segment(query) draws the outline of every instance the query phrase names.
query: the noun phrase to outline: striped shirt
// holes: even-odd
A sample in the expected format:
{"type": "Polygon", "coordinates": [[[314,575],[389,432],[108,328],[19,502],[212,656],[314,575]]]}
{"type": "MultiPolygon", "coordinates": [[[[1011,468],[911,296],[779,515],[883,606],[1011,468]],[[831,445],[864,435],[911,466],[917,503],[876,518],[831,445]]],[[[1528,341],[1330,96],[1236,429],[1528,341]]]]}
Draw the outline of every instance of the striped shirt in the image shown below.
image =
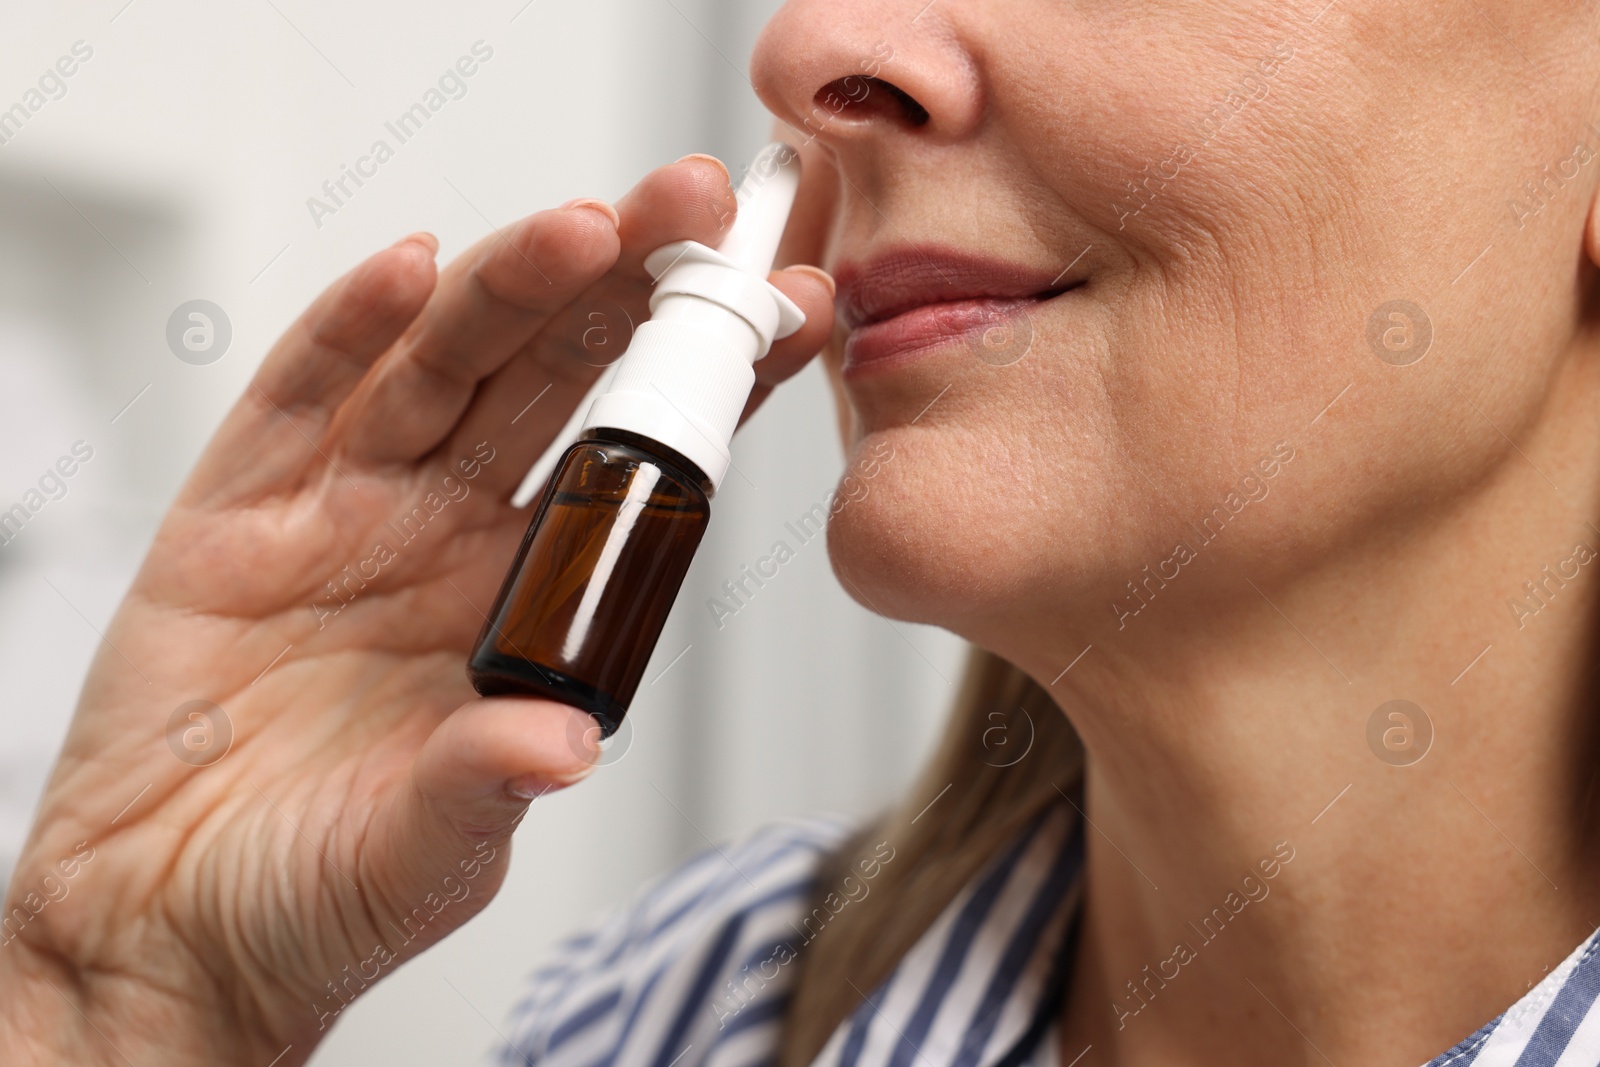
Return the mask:
{"type": "MultiPolygon", "coordinates": [[[[810,820],[772,825],[737,843],[704,851],[589,929],[564,941],[547,964],[532,975],[500,1062],[545,1067],[767,1067],[775,1060],[782,1021],[806,945],[833,917],[873,892],[873,879],[896,860],[887,841],[832,888],[815,886],[820,863],[849,837],[850,827],[838,821],[810,820]]],[[[1080,817],[1066,805],[1051,809],[999,854],[956,896],[892,971],[835,1030],[811,1067],[1061,1067],[1055,1023],[1073,953],[1084,851],[1080,817]]],[[[1509,1010],[1423,1067],[1594,1067],[1600,1063],[1600,935],[1598,931],[1509,1010]]]]}

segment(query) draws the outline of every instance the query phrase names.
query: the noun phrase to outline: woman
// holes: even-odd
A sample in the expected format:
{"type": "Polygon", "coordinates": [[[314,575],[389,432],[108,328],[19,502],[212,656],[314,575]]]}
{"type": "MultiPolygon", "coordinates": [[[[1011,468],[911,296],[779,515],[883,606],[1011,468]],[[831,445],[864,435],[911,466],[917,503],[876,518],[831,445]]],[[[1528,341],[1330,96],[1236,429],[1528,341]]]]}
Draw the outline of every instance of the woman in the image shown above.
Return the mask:
{"type": "MultiPolygon", "coordinates": [[[[1595,1064],[1600,1058],[1594,930],[1600,917],[1591,673],[1600,491],[1600,39],[1594,2],[1074,5],[1026,0],[792,0],[766,30],[752,63],[757,91],[805,148],[809,179],[785,261],[824,264],[835,274],[843,344],[828,351],[853,461],[892,448],[871,489],[829,525],[830,554],[846,589],[873,611],[950,628],[981,649],[939,755],[899,809],[859,832],[800,823],[698,859],[564,950],[534,981],[510,1062],[949,1064],[1595,1064]]],[[[549,702],[470,699],[461,663],[526,519],[502,502],[594,374],[577,355],[585,308],[606,299],[643,305],[642,256],[670,239],[716,240],[735,206],[721,167],[693,157],[653,173],[615,207],[590,201],[534,215],[435,274],[431,237],[409,237],[336,282],[275,347],[184,488],[100,651],[11,891],[0,991],[7,1062],[301,1062],[338,1004],[466,919],[481,902],[434,908],[467,879],[498,886],[512,829],[531,796],[578,781],[594,755],[582,715],[549,702]],[[317,613],[326,582],[369,553],[374,530],[451,477],[475,479],[447,527],[317,613]],[[227,707],[232,752],[199,769],[166,753],[170,710],[193,698],[227,707]],[[546,384],[549,397],[513,428],[512,417],[546,384]]],[[[811,321],[761,363],[763,390],[793,373],[826,339],[832,283],[813,267],[774,275],[811,321]]]]}

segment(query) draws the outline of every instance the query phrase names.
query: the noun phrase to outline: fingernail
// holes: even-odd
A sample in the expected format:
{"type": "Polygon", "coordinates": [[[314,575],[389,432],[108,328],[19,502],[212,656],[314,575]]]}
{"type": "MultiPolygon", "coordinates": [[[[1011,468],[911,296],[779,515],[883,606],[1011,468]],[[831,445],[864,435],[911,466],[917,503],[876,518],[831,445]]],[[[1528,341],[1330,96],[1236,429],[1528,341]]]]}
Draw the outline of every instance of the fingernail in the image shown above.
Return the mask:
{"type": "Polygon", "coordinates": [[[425,231],[420,231],[409,235],[396,242],[393,248],[408,243],[418,243],[428,248],[431,254],[437,254],[439,247],[439,240],[432,234],[425,231]]]}
{"type": "Polygon", "coordinates": [[[561,205],[562,210],[581,208],[587,208],[603,214],[610,220],[613,228],[620,226],[620,218],[618,213],[612,205],[604,201],[590,198],[578,198],[561,205]]]}
{"type": "Polygon", "coordinates": [[[700,153],[692,153],[676,161],[679,164],[690,161],[703,161],[713,164],[722,171],[725,179],[731,187],[732,183],[731,175],[726,165],[719,159],[711,155],[700,153]]]}
{"type": "Polygon", "coordinates": [[[784,272],[804,273],[815,278],[827,287],[831,298],[837,293],[836,283],[830,274],[817,267],[810,265],[798,265],[784,268],[784,272]]]}
{"type": "Polygon", "coordinates": [[[586,768],[569,779],[564,779],[531,775],[513,779],[507,783],[506,792],[515,798],[531,802],[548,793],[572,784],[589,774],[590,768],[586,768]]]}
{"type": "Polygon", "coordinates": [[[532,802],[554,787],[553,783],[545,779],[530,776],[513,780],[509,782],[506,788],[507,793],[514,797],[532,802]]]}

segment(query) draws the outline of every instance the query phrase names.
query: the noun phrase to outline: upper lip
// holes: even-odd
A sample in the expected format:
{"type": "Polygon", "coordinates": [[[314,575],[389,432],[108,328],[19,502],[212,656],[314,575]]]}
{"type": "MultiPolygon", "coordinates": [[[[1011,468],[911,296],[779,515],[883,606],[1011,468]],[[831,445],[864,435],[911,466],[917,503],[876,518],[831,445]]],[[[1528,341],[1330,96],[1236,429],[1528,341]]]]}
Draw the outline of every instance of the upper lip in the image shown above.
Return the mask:
{"type": "Polygon", "coordinates": [[[886,250],[866,259],[841,262],[834,271],[838,289],[838,316],[847,331],[882,321],[922,306],[963,300],[1046,298],[1077,284],[1044,270],[955,249],[929,245],[905,245],[886,250]]]}

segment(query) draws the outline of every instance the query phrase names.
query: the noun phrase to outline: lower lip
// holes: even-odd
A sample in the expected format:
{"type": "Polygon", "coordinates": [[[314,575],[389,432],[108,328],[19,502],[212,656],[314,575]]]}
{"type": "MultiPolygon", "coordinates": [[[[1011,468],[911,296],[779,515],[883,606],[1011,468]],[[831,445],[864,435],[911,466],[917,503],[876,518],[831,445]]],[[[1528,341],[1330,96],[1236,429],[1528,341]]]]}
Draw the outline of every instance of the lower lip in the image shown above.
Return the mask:
{"type": "Polygon", "coordinates": [[[845,344],[843,370],[847,374],[896,366],[952,346],[979,344],[989,330],[1007,327],[1030,306],[1039,302],[1031,298],[994,299],[990,298],[945,302],[920,306],[891,318],[856,328],[850,332],[845,344]]]}

